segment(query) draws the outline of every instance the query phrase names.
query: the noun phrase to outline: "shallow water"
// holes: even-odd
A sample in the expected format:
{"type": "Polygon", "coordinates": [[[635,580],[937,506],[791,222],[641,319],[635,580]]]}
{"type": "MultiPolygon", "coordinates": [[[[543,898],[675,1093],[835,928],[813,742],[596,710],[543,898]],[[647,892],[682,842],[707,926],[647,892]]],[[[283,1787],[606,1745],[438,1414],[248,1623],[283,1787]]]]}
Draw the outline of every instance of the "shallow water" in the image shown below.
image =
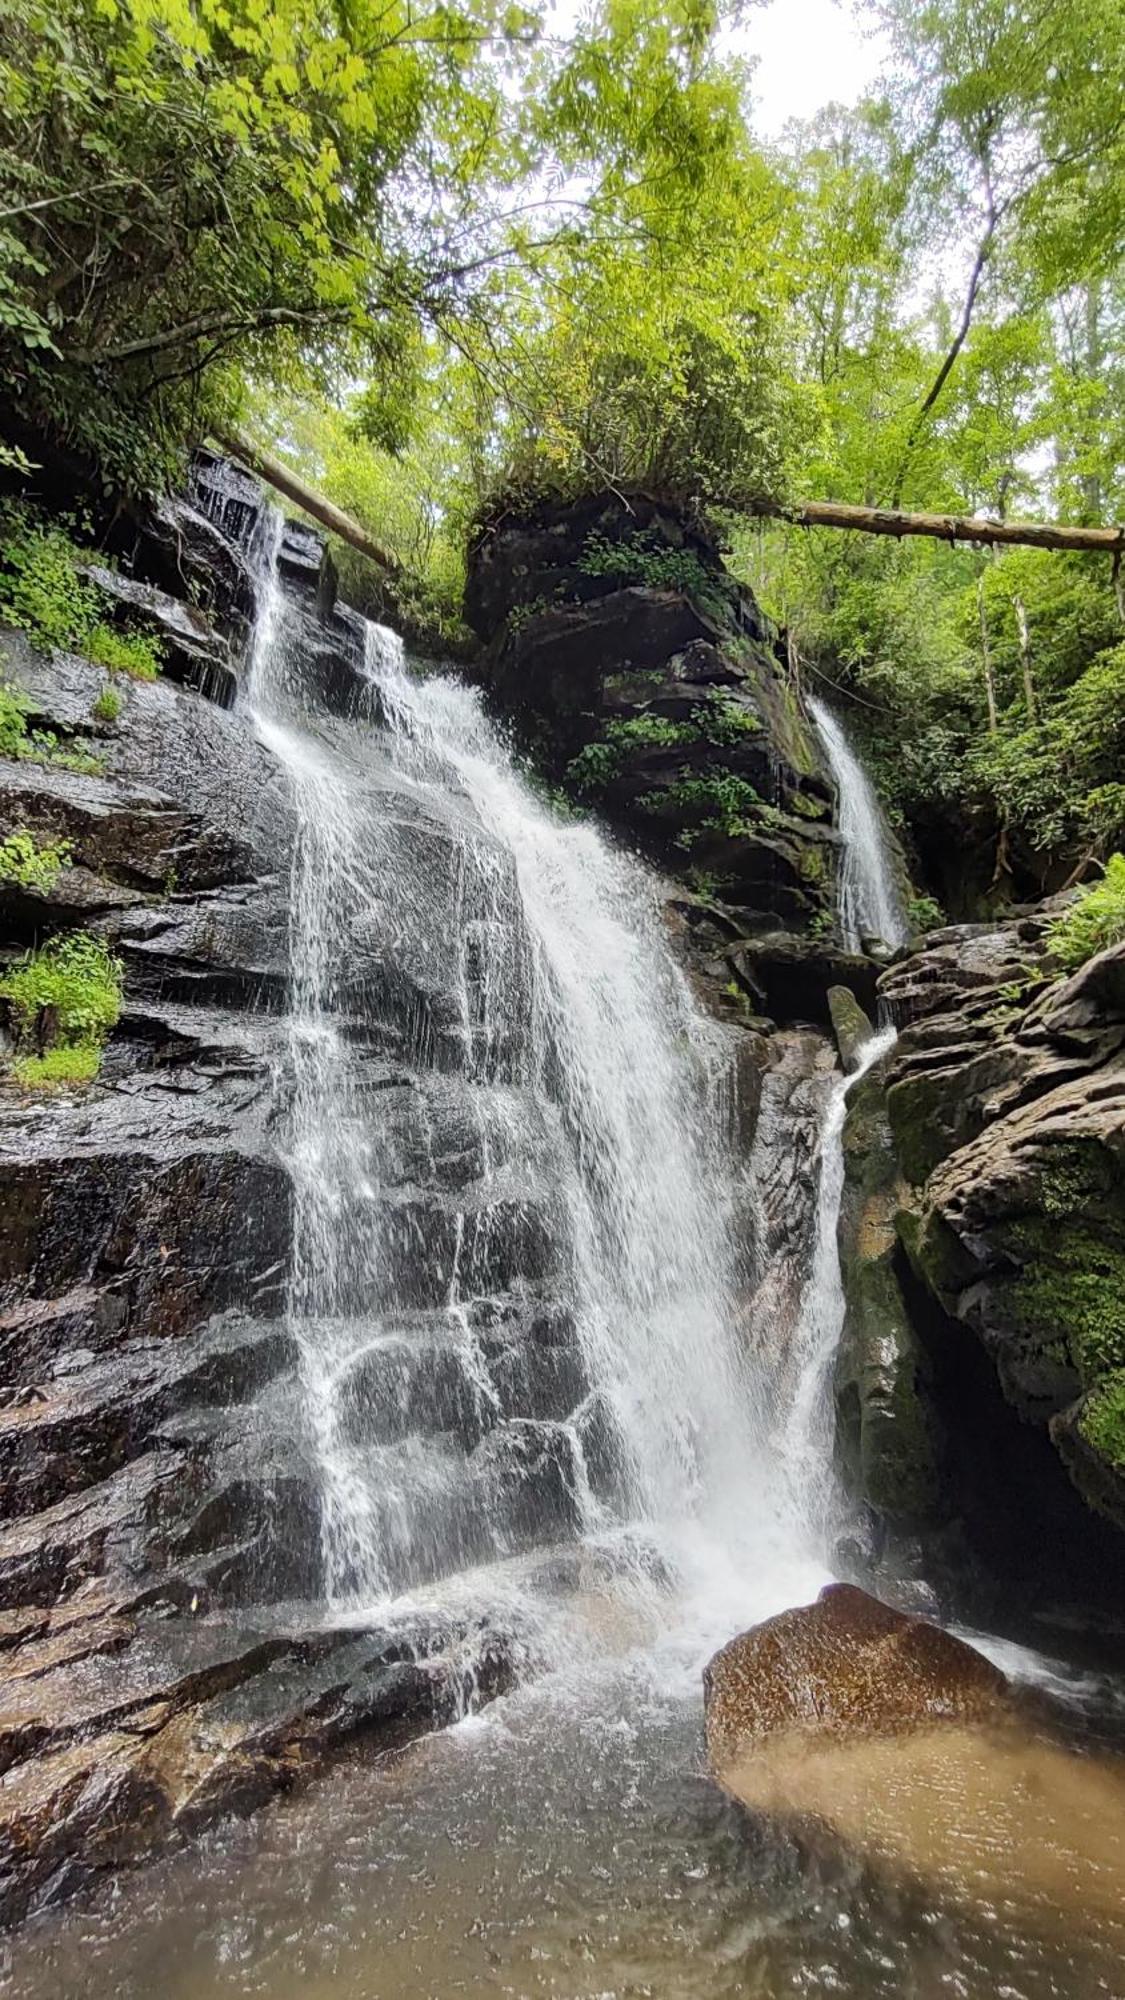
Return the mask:
{"type": "Polygon", "coordinates": [[[591,1624],[587,1658],[392,1759],[354,1757],[308,1791],[100,1893],[86,1906],[35,1921],[9,1944],[0,1993],[25,2000],[229,2000],[232,1995],[291,2000],[446,2000],[446,1996],[558,1996],[558,2000],[734,2000],[831,1993],[862,1999],[1088,2000],[1125,1993],[1110,1926],[1092,1924],[1080,1901],[1029,1924],[1024,1899],[1002,1895],[1007,1804],[994,1767],[983,1786],[997,1801],[992,1878],[967,1895],[964,1883],[859,1856],[847,1842],[806,1841],[727,1802],[704,1772],[696,1644],[682,1632],[617,1659],[596,1647],[621,1643],[626,1629],[603,1609],[591,1624]]]}

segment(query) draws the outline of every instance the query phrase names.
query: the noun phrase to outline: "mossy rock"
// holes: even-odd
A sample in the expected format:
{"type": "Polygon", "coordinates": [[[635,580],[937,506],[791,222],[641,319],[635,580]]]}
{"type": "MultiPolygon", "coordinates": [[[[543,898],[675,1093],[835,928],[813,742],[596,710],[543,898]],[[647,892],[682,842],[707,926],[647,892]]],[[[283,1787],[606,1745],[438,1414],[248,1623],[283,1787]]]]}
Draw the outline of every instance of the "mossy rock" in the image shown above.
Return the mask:
{"type": "Polygon", "coordinates": [[[890,1244],[875,1256],[854,1258],[846,1280],[847,1310],[835,1376],[838,1455],[847,1485],[882,1517],[905,1529],[933,1523],[943,1514],[940,1436],[931,1398],[928,1361],[910,1320],[895,1266],[894,1246],[890,1244]]]}

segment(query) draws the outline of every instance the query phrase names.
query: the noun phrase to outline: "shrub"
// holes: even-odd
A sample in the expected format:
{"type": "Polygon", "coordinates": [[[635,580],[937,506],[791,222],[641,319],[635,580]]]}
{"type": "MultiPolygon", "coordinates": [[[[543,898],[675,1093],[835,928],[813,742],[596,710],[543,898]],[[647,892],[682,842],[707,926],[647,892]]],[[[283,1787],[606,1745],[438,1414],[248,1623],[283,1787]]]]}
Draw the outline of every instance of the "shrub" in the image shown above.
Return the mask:
{"type": "Polygon", "coordinates": [[[1125,854],[1118,852],[1110,857],[1101,880],[1080,893],[1075,903],[1051,924],[1048,934],[1048,949],[1062,972],[1075,971],[1102,950],[1125,940],[1125,854]]]}
{"type": "Polygon", "coordinates": [[[71,851],[70,843],[66,841],[39,841],[28,829],[19,829],[0,841],[0,881],[47,894],[53,889],[63,869],[69,863],[71,851]]]}
{"type": "Polygon", "coordinates": [[[575,566],[584,574],[624,584],[637,583],[653,588],[681,591],[718,619],[729,616],[731,608],[731,587],[721,573],[711,569],[693,550],[672,547],[665,543],[657,530],[649,529],[616,542],[595,531],[590,532],[575,566]]]}
{"type": "Polygon", "coordinates": [[[58,936],[17,962],[0,981],[0,998],[7,1001],[13,1017],[18,1045],[11,1071],[24,1084],[88,1081],[96,1074],[104,1041],[120,1015],[123,968],[104,941],[81,931],[58,936]]]}
{"type": "Polygon", "coordinates": [[[123,698],[117,689],[108,683],[100,692],[93,706],[92,716],[95,721],[106,723],[114,723],[120,715],[123,705],[123,698]]]}
{"type": "Polygon", "coordinates": [[[919,894],[910,898],[907,904],[907,915],[912,934],[916,935],[941,926],[945,920],[940,904],[932,897],[926,894],[919,894]]]}
{"type": "Polygon", "coordinates": [[[44,649],[59,648],[77,651],[113,672],[123,671],[139,679],[153,679],[160,671],[161,651],[158,639],[146,633],[118,631],[108,620],[106,594],[80,573],[81,551],[59,524],[41,522],[26,506],[14,506],[0,516],[0,617],[27,632],[33,643],[44,649]]]}

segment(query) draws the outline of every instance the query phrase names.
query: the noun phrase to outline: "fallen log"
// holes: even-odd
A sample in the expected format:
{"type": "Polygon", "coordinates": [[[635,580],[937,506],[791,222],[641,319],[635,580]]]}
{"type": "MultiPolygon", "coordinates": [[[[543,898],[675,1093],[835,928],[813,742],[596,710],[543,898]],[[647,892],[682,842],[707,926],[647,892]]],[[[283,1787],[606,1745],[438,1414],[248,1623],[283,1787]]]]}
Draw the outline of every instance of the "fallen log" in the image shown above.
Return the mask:
{"type": "Polygon", "coordinates": [[[280,460],[239,433],[223,431],[213,435],[219,449],[240,462],[325,528],[391,574],[399,574],[402,567],[398,559],[363,528],[361,524],[309,485],[280,460]]]}
{"type": "Polygon", "coordinates": [[[1059,551],[1072,550],[1096,551],[1119,557],[1125,549],[1125,526],[1093,527],[1038,522],[1002,521],[986,517],[907,512],[820,501],[787,506],[766,498],[739,503],[736,510],[756,517],[774,518],[807,528],[821,527],[896,537],[917,536],[982,545],[1015,545],[1059,551]]]}

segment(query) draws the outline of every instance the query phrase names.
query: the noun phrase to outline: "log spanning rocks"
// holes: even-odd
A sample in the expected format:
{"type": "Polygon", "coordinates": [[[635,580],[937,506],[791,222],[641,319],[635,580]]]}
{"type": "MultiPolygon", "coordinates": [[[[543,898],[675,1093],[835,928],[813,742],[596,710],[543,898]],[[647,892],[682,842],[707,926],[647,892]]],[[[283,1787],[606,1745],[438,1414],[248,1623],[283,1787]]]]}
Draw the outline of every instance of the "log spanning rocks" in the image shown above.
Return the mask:
{"type": "Polygon", "coordinates": [[[730,1641],[709,1664],[704,1675],[707,1747],[712,1771],[725,1792],[756,1817],[767,1815],[791,1827],[810,1846],[876,1865],[906,1891],[985,1911],[991,1923],[1000,1908],[1021,1932],[1080,1930],[1094,1959],[1116,1965],[1125,1936],[1125,1759],[1079,1751],[1044,1702],[1025,1703],[994,1665],[953,1635],[918,1618],[902,1616],[854,1587],[833,1584],[815,1603],[780,1615],[730,1641]]]}

